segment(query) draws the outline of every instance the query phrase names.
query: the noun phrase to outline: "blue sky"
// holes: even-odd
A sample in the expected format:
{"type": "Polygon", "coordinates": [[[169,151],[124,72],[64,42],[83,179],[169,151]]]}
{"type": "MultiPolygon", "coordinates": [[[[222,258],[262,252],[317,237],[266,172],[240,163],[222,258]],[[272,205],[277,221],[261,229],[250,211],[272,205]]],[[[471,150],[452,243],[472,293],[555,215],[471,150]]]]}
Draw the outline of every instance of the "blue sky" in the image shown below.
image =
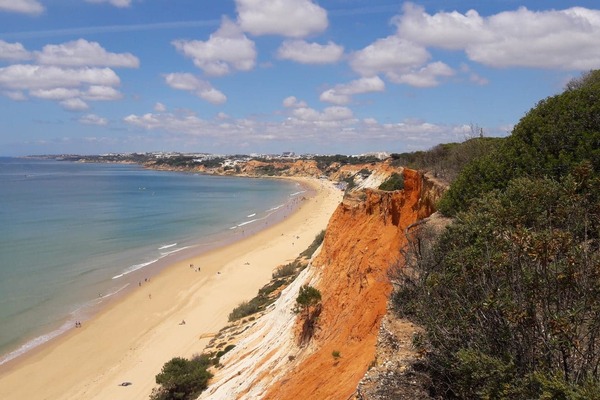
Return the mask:
{"type": "Polygon", "coordinates": [[[223,153],[281,153],[358,154],[375,151],[400,152],[427,149],[437,144],[464,140],[472,135],[473,127],[482,128],[486,136],[505,136],[527,111],[542,99],[560,92],[568,80],[600,65],[600,10],[597,1],[430,0],[412,2],[377,0],[0,0],[0,155],[166,151],[223,153]]]}

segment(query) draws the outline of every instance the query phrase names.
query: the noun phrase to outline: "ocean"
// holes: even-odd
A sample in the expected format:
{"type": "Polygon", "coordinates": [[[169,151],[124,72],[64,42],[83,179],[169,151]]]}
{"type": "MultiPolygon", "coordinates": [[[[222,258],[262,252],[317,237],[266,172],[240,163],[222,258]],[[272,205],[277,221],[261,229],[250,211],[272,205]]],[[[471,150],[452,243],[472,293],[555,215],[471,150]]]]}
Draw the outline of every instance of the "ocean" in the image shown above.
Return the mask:
{"type": "Polygon", "coordinates": [[[116,295],[136,285],[138,281],[187,253],[201,251],[217,244],[233,240],[244,230],[257,229],[268,216],[277,218],[302,191],[298,184],[281,180],[210,176],[186,173],[147,170],[137,165],[76,163],[59,161],[7,158],[0,158],[0,365],[26,352],[72,328],[76,321],[83,320],[116,295]]]}

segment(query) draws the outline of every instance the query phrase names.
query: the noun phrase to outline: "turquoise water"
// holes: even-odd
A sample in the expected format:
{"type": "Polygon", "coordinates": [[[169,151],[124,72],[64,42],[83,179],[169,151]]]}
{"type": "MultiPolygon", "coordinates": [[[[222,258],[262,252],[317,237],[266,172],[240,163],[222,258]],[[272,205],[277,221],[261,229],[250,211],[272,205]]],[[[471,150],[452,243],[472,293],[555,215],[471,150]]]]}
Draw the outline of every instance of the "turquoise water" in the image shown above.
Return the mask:
{"type": "Polygon", "coordinates": [[[258,224],[269,215],[278,212],[301,190],[297,184],[283,181],[211,176],[145,170],[138,166],[114,164],[90,164],[22,159],[0,158],[0,365],[71,328],[76,320],[84,319],[90,310],[138,281],[155,266],[184,253],[231,237],[241,230],[258,224]]]}

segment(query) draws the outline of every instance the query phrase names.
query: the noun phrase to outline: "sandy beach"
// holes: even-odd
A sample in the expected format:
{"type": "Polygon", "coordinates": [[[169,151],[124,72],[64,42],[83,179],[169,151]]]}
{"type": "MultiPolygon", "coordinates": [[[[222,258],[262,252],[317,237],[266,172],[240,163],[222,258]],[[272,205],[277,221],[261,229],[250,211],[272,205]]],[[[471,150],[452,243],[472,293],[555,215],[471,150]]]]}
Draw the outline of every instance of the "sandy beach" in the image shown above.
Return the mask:
{"type": "Polygon", "coordinates": [[[173,264],[83,324],[81,328],[73,329],[66,334],[37,350],[0,368],[0,399],[147,399],[155,385],[155,376],[166,362],[176,356],[189,357],[202,351],[214,334],[226,325],[228,315],[239,303],[255,296],[259,288],[269,281],[276,266],[292,261],[311,244],[316,235],[327,226],[330,217],[342,198],[342,192],[327,181],[303,180],[316,189],[316,194],[304,200],[298,210],[280,222],[240,241],[173,264]],[[130,386],[119,386],[123,382],[131,382],[130,386]]]}

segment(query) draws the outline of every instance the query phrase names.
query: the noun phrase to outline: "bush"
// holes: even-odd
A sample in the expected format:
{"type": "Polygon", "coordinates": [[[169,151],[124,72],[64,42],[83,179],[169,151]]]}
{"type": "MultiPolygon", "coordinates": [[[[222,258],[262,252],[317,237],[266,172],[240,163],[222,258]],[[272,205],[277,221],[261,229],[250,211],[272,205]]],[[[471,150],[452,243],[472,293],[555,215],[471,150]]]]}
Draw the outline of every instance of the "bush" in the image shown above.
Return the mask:
{"type": "Polygon", "coordinates": [[[440,144],[426,151],[419,151],[411,153],[393,154],[391,156],[393,166],[401,166],[428,172],[435,177],[443,180],[449,183],[455,180],[458,175],[468,163],[476,159],[492,152],[505,139],[501,138],[476,137],[460,143],[456,143],[440,144]]]}
{"type": "Polygon", "coordinates": [[[245,301],[241,303],[229,314],[228,318],[229,322],[232,322],[245,317],[249,315],[253,314],[261,310],[261,305],[259,301],[255,298],[250,301],[245,301]]]}
{"type": "Polygon", "coordinates": [[[461,213],[434,245],[430,254],[417,253],[415,244],[408,248],[414,253],[394,299],[402,314],[411,316],[425,327],[431,369],[442,387],[440,391],[465,399],[553,398],[562,399],[586,398],[579,395],[599,386],[600,344],[600,255],[600,179],[589,167],[578,169],[561,180],[520,178],[509,182],[505,191],[493,191],[473,203],[469,211],[461,213]]]}
{"type": "Polygon", "coordinates": [[[273,279],[286,277],[291,276],[295,274],[299,267],[299,263],[300,262],[297,261],[281,266],[280,265],[272,275],[273,279]]]}
{"type": "Polygon", "coordinates": [[[217,352],[216,354],[216,358],[218,359],[233,349],[236,346],[233,344],[228,344],[224,349],[217,352]]]}
{"type": "Polygon", "coordinates": [[[482,158],[478,158],[466,166],[439,203],[439,210],[447,215],[454,216],[457,212],[467,210],[473,200],[494,189],[505,189],[511,180],[520,177],[542,178],[547,177],[559,179],[585,164],[589,165],[594,173],[600,173],[600,95],[600,69],[589,73],[567,85],[567,90],[560,94],[541,101],[520,120],[509,137],[502,141],[496,150],[482,158]]]}
{"type": "Polygon", "coordinates": [[[305,257],[310,258],[322,243],[324,239],[325,235],[325,230],[323,230],[318,234],[317,234],[311,245],[304,251],[300,254],[301,257],[305,257]]]}
{"type": "Polygon", "coordinates": [[[190,360],[178,357],[172,359],[165,364],[160,372],[156,377],[156,383],[160,385],[160,388],[154,389],[151,396],[151,400],[189,400],[197,398],[200,393],[207,388],[209,379],[213,376],[207,369],[211,365],[210,360],[207,356],[199,356],[190,360]]]}
{"type": "Polygon", "coordinates": [[[310,315],[310,309],[320,303],[321,299],[321,294],[319,290],[312,286],[308,285],[303,285],[300,289],[299,293],[296,299],[295,312],[304,314],[308,318],[310,315]]]}
{"type": "Polygon", "coordinates": [[[402,175],[397,173],[393,173],[379,186],[379,190],[390,191],[400,190],[404,189],[404,179],[402,175]]]}
{"type": "Polygon", "coordinates": [[[300,343],[307,343],[313,336],[317,326],[317,322],[321,312],[321,294],[319,290],[312,286],[308,285],[303,285],[300,289],[297,297],[295,306],[293,310],[296,313],[301,315],[303,319],[301,332],[300,333],[300,343]]]}

